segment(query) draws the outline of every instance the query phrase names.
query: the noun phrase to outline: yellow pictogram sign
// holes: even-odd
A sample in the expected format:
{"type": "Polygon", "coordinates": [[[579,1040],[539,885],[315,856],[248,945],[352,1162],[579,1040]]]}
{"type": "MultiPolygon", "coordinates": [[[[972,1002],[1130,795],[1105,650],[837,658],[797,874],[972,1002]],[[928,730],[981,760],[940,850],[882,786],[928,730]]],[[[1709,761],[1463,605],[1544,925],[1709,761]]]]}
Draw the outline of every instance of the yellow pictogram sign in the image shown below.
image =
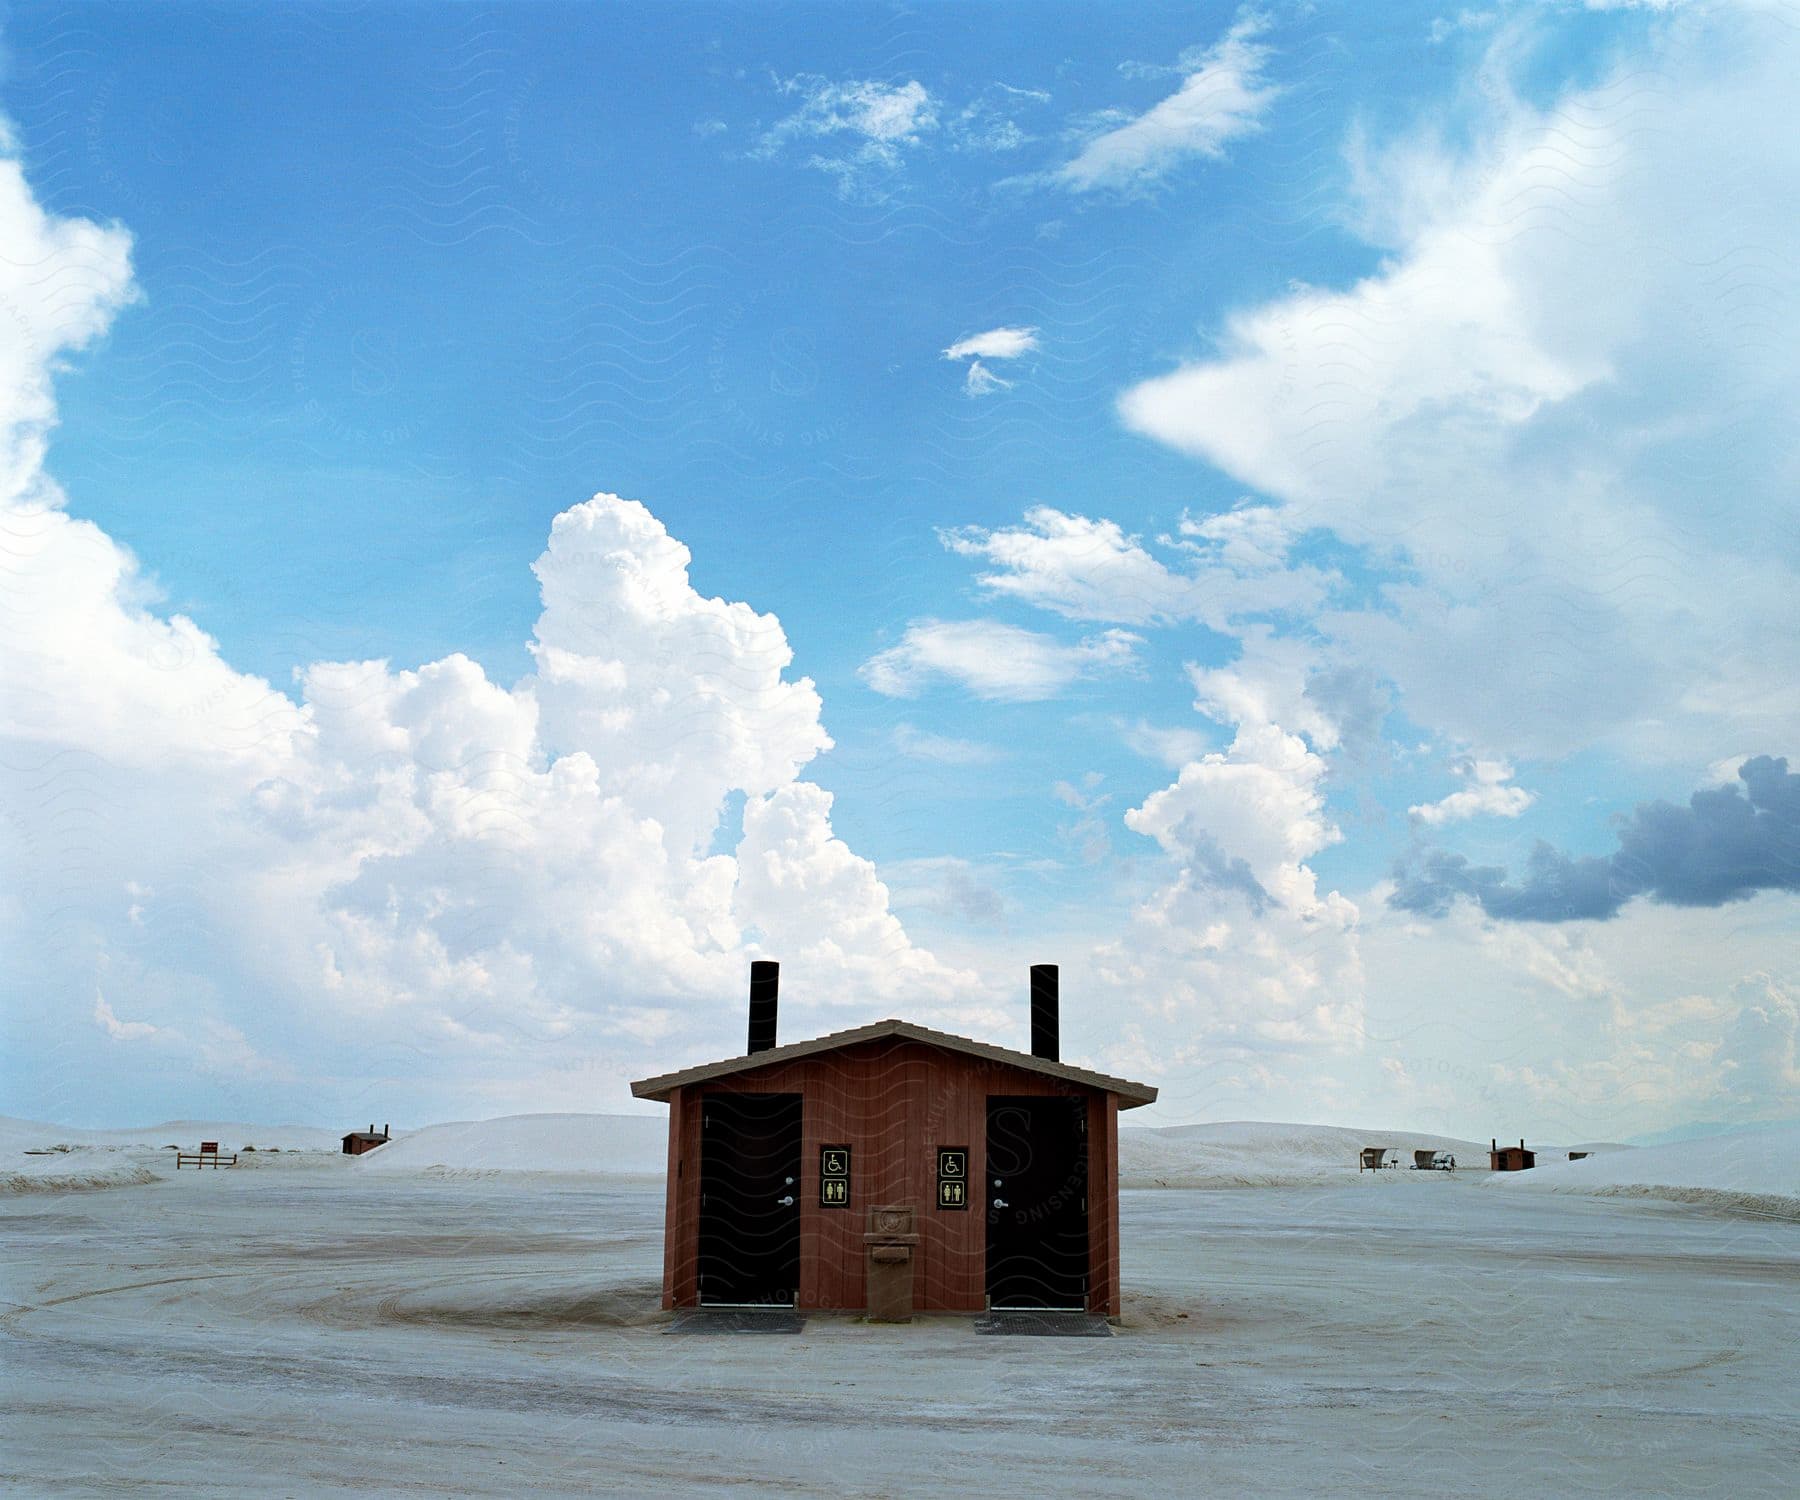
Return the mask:
{"type": "Polygon", "coordinates": [[[850,1202],[851,1151],[848,1146],[827,1146],[820,1147],[820,1205],[827,1207],[847,1207],[850,1202]]]}
{"type": "Polygon", "coordinates": [[[938,1182],[937,1205],[940,1209],[965,1209],[967,1204],[968,1148],[937,1148],[937,1174],[938,1182]]]}

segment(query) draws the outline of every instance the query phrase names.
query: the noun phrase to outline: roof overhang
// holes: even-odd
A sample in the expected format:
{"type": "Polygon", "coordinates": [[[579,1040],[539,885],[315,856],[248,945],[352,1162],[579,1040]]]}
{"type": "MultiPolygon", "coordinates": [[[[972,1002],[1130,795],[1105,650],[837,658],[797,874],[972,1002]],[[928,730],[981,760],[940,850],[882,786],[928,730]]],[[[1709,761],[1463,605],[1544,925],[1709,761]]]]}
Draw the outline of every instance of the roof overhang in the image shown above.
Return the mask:
{"type": "Polygon", "coordinates": [[[674,1090],[864,1044],[888,1040],[909,1041],[1027,1071],[1115,1095],[1122,1110],[1155,1102],[1157,1088],[898,1020],[889,1020],[633,1082],[630,1089],[634,1097],[666,1103],[674,1090]]]}

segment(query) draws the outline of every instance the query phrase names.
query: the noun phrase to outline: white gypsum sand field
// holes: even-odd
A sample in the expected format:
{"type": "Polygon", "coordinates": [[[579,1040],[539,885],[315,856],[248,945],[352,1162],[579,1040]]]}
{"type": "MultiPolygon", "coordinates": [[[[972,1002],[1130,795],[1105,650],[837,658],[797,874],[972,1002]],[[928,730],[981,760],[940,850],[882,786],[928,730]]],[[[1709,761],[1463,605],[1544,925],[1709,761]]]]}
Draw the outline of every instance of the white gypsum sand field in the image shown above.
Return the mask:
{"type": "MultiPolygon", "coordinates": [[[[546,1116],[426,1129],[356,1162],[319,1150],[256,1151],[236,1171],[170,1173],[151,1132],[75,1132],[8,1122],[0,1133],[9,1168],[52,1143],[71,1182],[129,1169],[158,1179],[104,1190],[0,1194],[5,1255],[3,1485],[20,1494],[665,1494],[1298,1495],[1788,1494],[1799,1450],[1793,1417],[1800,1321],[1800,1194],[1791,1132],[1712,1140],[1543,1169],[1532,1188],[1590,1180],[1609,1192],[1734,1167],[1755,1214],[1667,1201],[1531,1190],[1481,1171],[1356,1173],[1356,1144],[1437,1145],[1434,1137],[1298,1126],[1220,1125],[1124,1134],[1127,1179],[1291,1185],[1127,1190],[1123,1197],[1125,1319],[1112,1340],[986,1339],[953,1317],[888,1328],[814,1316],[801,1336],[664,1337],[658,1309],[662,1191],[647,1169],[663,1137],[659,1117],[546,1116]]],[[[222,1145],[282,1143],[280,1130],[216,1126],[222,1145]]]]}

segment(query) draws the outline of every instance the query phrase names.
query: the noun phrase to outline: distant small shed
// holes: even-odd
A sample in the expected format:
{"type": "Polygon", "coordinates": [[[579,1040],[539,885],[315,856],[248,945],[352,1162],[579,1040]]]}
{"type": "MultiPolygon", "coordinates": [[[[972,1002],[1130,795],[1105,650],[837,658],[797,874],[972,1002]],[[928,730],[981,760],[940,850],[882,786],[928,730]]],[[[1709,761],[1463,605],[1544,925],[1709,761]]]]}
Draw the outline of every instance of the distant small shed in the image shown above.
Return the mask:
{"type": "Polygon", "coordinates": [[[1517,1147],[1510,1146],[1500,1149],[1496,1139],[1492,1139],[1490,1153],[1490,1171],[1507,1172],[1534,1169],[1536,1153],[1526,1147],[1522,1138],[1517,1147]]]}
{"type": "Polygon", "coordinates": [[[1570,1162],[1586,1159],[1591,1153],[1584,1150],[1572,1150],[1568,1152],[1568,1158],[1570,1162]]]}
{"type": "Polygon", "coordinates": [[[388,1125],[384,1124],[378,1133],[372,1122],[367,1132],[352,1132],[342,1137],[342,1153],[354,1156],[363,1154],[387,1143],[390,1138],[388,1125]]]}
{"type": "Polygon", "coordinates": [[[1366,1146],[1361,1149],[1359,1160],[1359,1170],[1378,1170],[1388,1165],[1386,1158],[1392,1148],[1381,1146],[1366,1146]]]}

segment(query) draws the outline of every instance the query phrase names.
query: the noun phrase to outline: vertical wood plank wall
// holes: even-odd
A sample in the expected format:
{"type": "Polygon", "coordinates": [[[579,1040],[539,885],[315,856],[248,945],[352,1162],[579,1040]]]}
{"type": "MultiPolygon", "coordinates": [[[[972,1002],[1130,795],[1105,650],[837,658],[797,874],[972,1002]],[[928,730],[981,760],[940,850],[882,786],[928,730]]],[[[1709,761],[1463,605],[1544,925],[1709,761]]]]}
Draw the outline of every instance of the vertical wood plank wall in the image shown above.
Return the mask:
{"type": "Polygon", "coordinates": [[[902,1039],[888,1039],[678,1090],[671,1097],[663,1298],[665,1307],[696,1306],[702,1093],[789,1092],[803,1095],[803,1133],[799,1196],[801,1273],[798,1303],[803,1308],[853,1310],[866,1306],[863,1234],[867,1209],[878,1204],[912,1204],[921,1241],[916,1253],[915,1306],[920,1311],[981,1311],[985,1305],[987,1099],[991,1096],[1080,1096],[1088,1102],[1089,1311],[1110,1316],[1119,1312],[1119,1252],[1116,1096],[1020,1069],[902,1039]],[[936,1208],[936,1148],[965,1147],[969,1150],[970,1206],[962,1211],[936,1208]],[[823,1208],[819,1202],[818,1165],[821,1145],[849,1145],[852,1155],[852,1202],[848,1208],[823,1208]]]}

